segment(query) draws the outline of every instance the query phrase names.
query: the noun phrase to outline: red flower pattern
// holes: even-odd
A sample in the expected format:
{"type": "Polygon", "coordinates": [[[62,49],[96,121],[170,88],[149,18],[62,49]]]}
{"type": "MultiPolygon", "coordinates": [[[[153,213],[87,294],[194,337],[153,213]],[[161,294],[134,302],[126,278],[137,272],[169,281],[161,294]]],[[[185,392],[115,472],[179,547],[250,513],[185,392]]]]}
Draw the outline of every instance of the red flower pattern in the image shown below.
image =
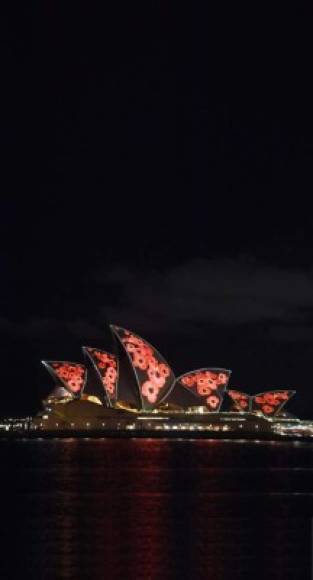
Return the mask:
{"type": "Polygon", "coordinates": [[[181,383],[185,386],[190,387],[194,385],[196,381],[196,380],[195,376],[191,375],[187,375],[181,379],[181,383]]]}
{"type": "Polygon", "coordinates": [[[202,385],[198,383],[197,390],[198,394],[202,396],[209,395],[211,395],[211,388],[209,388],[209,386],[205,384],[202,384],[202,385]]]}
{"type": "Polygon", "coordinates": [[[86,370],[84,366],[79,364],[73,363],[59,362],[55,362],[51,364],[51,365],[56,375],[65,385],[72,393],[77,394],[81,392],[84,386],[86,375],[86,370]]]}
{"type": "Polygon", "coordinates": [[[265,403],[265,399],[264,396],[256,396],[254,400],[255,400],[256,403],[261,404],[265,403]]]}
{"type": "Polygon", "coordinates": [[[233,401],[238,411],[239,410],[247,410],[249,405],[250,400],[252,403],[252,411],[260,411],[266,416],[276,415],[292,395],[295,391],[269,391],[253,396],[235,390],[231,390],[227,392],[233,401]]]}
{"type": "Polygon", "coordinates": [[[146,397],[150,403],[156,403],[158,397],[159,391],[159,389],[157,385],[152,381],[145,381],[142,386],[141,393],[142,391],[142,395],[146,397]]]}
{"type": "Polygon", "coordinates": [[[269,405],[263,405],[261,408],[263,413],[266,415],[268,415],[272,414],[275,410],[275,408],[269,405]]]}
{"type": "Polygon", "coordinates": [[[110,400],[116,400],[117,396],[117,385],[118,379],[117,362],[116,358],[113,354],[102,351],[98,349],[92,348],[87,347],[86,350],[88,354],[93,362],[97,370],[101,380],[103,386],[110,400]]]}
{"type": "Polygon", "coordinates": [[[235,409],[239,411],[243,411],[241,410],[247,411],[249,407],[249,404],[250,396],[240,391],[234,390],[230,390],[229,389],[228,394],[233,401],[235,406],[235,409]]]}
{"type": "Polygon", "coordinates": [[[206,400],[208,407],[211,408],[216,409],[218,406],[220,402],[220,401],[219,397],[215,396],[209,396],[206,400]]]}
{"type": "Polygon", "coordinates": [[[202,397],[206,397],[206,404],[209,409],[213,411],[219,407],[223,399],[223,394],[226,388],[229,378],[230,373],[223,371],[219,372],[218,370],[206,369],[197,371],[193,371],[181,377],[179,381],[183,386],[189,389],[198,396],[202,397]]]}
{"type": "Polygon", "coordinates": [[[139,380],[142,397],[148,401],[148,403],[152,405],[156,403],[160,397],[160,394],[167,385],[171,377],[171,369],[151,346],[142,339],[130,332],[120,328],[118,334],[131,360],[134,367],[146,375],[146,380],[139,380]],[[122,336],[119,332],[122,331],[122,336]]]}
{"type": "Polygon", "coordinates": [[[277,414],[281,410],[284,405],[290,398],[294,392],[289,390],[284,390],[280,391],[270,391],[262,393],[252,397],[253,405],[253,410],[257,411],[261,411],[263,414],[268,416],[277,414]]]}

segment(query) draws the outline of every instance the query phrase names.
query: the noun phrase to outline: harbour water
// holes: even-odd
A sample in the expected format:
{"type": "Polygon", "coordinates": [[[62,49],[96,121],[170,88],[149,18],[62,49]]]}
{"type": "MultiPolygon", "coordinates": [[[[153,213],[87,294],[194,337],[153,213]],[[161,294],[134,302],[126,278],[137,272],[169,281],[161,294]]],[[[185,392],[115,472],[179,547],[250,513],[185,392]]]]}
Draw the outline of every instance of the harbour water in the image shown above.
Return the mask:
{"type": "Polygon", "coordinates": [[[313,443],[287,442],[157,439],[69,439],[0,440],[1,476],[1,579],[19,578],[67,580],[92,579],[123,580],[204,579],[217,580],[261,578],[267,580],[312,580],[313,443]]]}

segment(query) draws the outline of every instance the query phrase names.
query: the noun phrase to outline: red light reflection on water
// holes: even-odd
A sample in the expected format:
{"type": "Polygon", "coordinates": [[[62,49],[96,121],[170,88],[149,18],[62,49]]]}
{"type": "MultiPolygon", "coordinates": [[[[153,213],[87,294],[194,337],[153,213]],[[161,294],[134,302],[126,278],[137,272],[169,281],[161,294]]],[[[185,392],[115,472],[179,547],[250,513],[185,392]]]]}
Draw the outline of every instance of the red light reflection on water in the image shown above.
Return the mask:
{"type": "Polygon", "coordinates": [[[14,489],[15,509],[18,515],[19,561],[25,577],[78,580],[87,578],[117,580],[150,580],[185,579],[244,580],[248,578],[303,580],[308,577],[309,561],[310,519],[313,513],[312,480],[312,462],[313,446],[277,443],[212,440],[74,439],[68,440],[15,442],[6,453],[0,445],[1,463],[7,465],[8,490],[14,489]]]}

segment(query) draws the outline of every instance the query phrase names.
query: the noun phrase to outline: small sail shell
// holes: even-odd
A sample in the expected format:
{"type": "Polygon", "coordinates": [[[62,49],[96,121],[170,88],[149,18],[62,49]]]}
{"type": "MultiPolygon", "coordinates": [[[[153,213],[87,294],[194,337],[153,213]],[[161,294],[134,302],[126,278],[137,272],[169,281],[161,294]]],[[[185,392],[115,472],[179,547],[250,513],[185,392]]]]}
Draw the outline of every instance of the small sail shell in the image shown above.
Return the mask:
{"type": "Polygon", "coordinates": [[[231,399],[233,403],[235,410],[241,412],[247,412],[251,411],[251,403],[252,397],[249,395],[235,389],[232,389],[227,391],[227,393],[231,399]]]}
{"type": "Polygon", "coordinates": [[[150,344],[145,340],[134,333],[123,328],[111,325],[112,332],[116,336],[126,353],[134,372],[139,392],[142,408],[145,410],[151,410],[158,406],[167,396],[174,384],[175,378],[174,374],[171,368],[160,353],[150,344]]]}
{"type": "Polygon", "coordinates": [[[218,368],[202,368],[184,374],[177,378],[177,382],[197,397],[201,399],[204,405],[212,412],[217,412],[219,411],[223,401],[225,391],[227,387],[231,373],[230,370],[218,368]]]}
{"type": "Polygon", "coordinates": [[[118,390],[119,368],[117,356],[106,351],[95,348],[87,347],[83,347],[83,352],[88,356],[100,379],[105,392],[106,398],[109,405],[112,406],[116,403],[118,396],[118,390]]]}
{"type": "Polygon", "coordinates": [[[295,390],[275,390],[263,392],[251,397],[251,410],[255,412],[260,411],[263,415],[268,417],[277,415],[281,410],[284,406],[291,398],[296,392],[295,390]]]}
{"type": "Polygon", "coordinates": [[[42,361],[42,363],[53,377],[56,381],[56,383],[61,385],[69,392],[76,397],[79,398],[84,390],[87,378],[87,369],[83,364],[65,361],[42,361]]]}

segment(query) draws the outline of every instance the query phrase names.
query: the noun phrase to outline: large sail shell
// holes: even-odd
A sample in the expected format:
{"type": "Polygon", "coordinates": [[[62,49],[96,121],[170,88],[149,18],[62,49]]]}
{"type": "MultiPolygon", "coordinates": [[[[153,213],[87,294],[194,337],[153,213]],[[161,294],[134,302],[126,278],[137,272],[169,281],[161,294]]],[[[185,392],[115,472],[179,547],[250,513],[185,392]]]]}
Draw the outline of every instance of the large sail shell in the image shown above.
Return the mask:
{"type": "Polygon", "coordinates": [[[162,355],[149,343],[144,339],[133,332],[120,327],[111,325],[112,332],[116,336],[126,353],[134,373],[139,393],[141,403],[143,410],[151,410],[158,406],[167,396],[174,384],[175,378],[173,371],[162,355]]]}

